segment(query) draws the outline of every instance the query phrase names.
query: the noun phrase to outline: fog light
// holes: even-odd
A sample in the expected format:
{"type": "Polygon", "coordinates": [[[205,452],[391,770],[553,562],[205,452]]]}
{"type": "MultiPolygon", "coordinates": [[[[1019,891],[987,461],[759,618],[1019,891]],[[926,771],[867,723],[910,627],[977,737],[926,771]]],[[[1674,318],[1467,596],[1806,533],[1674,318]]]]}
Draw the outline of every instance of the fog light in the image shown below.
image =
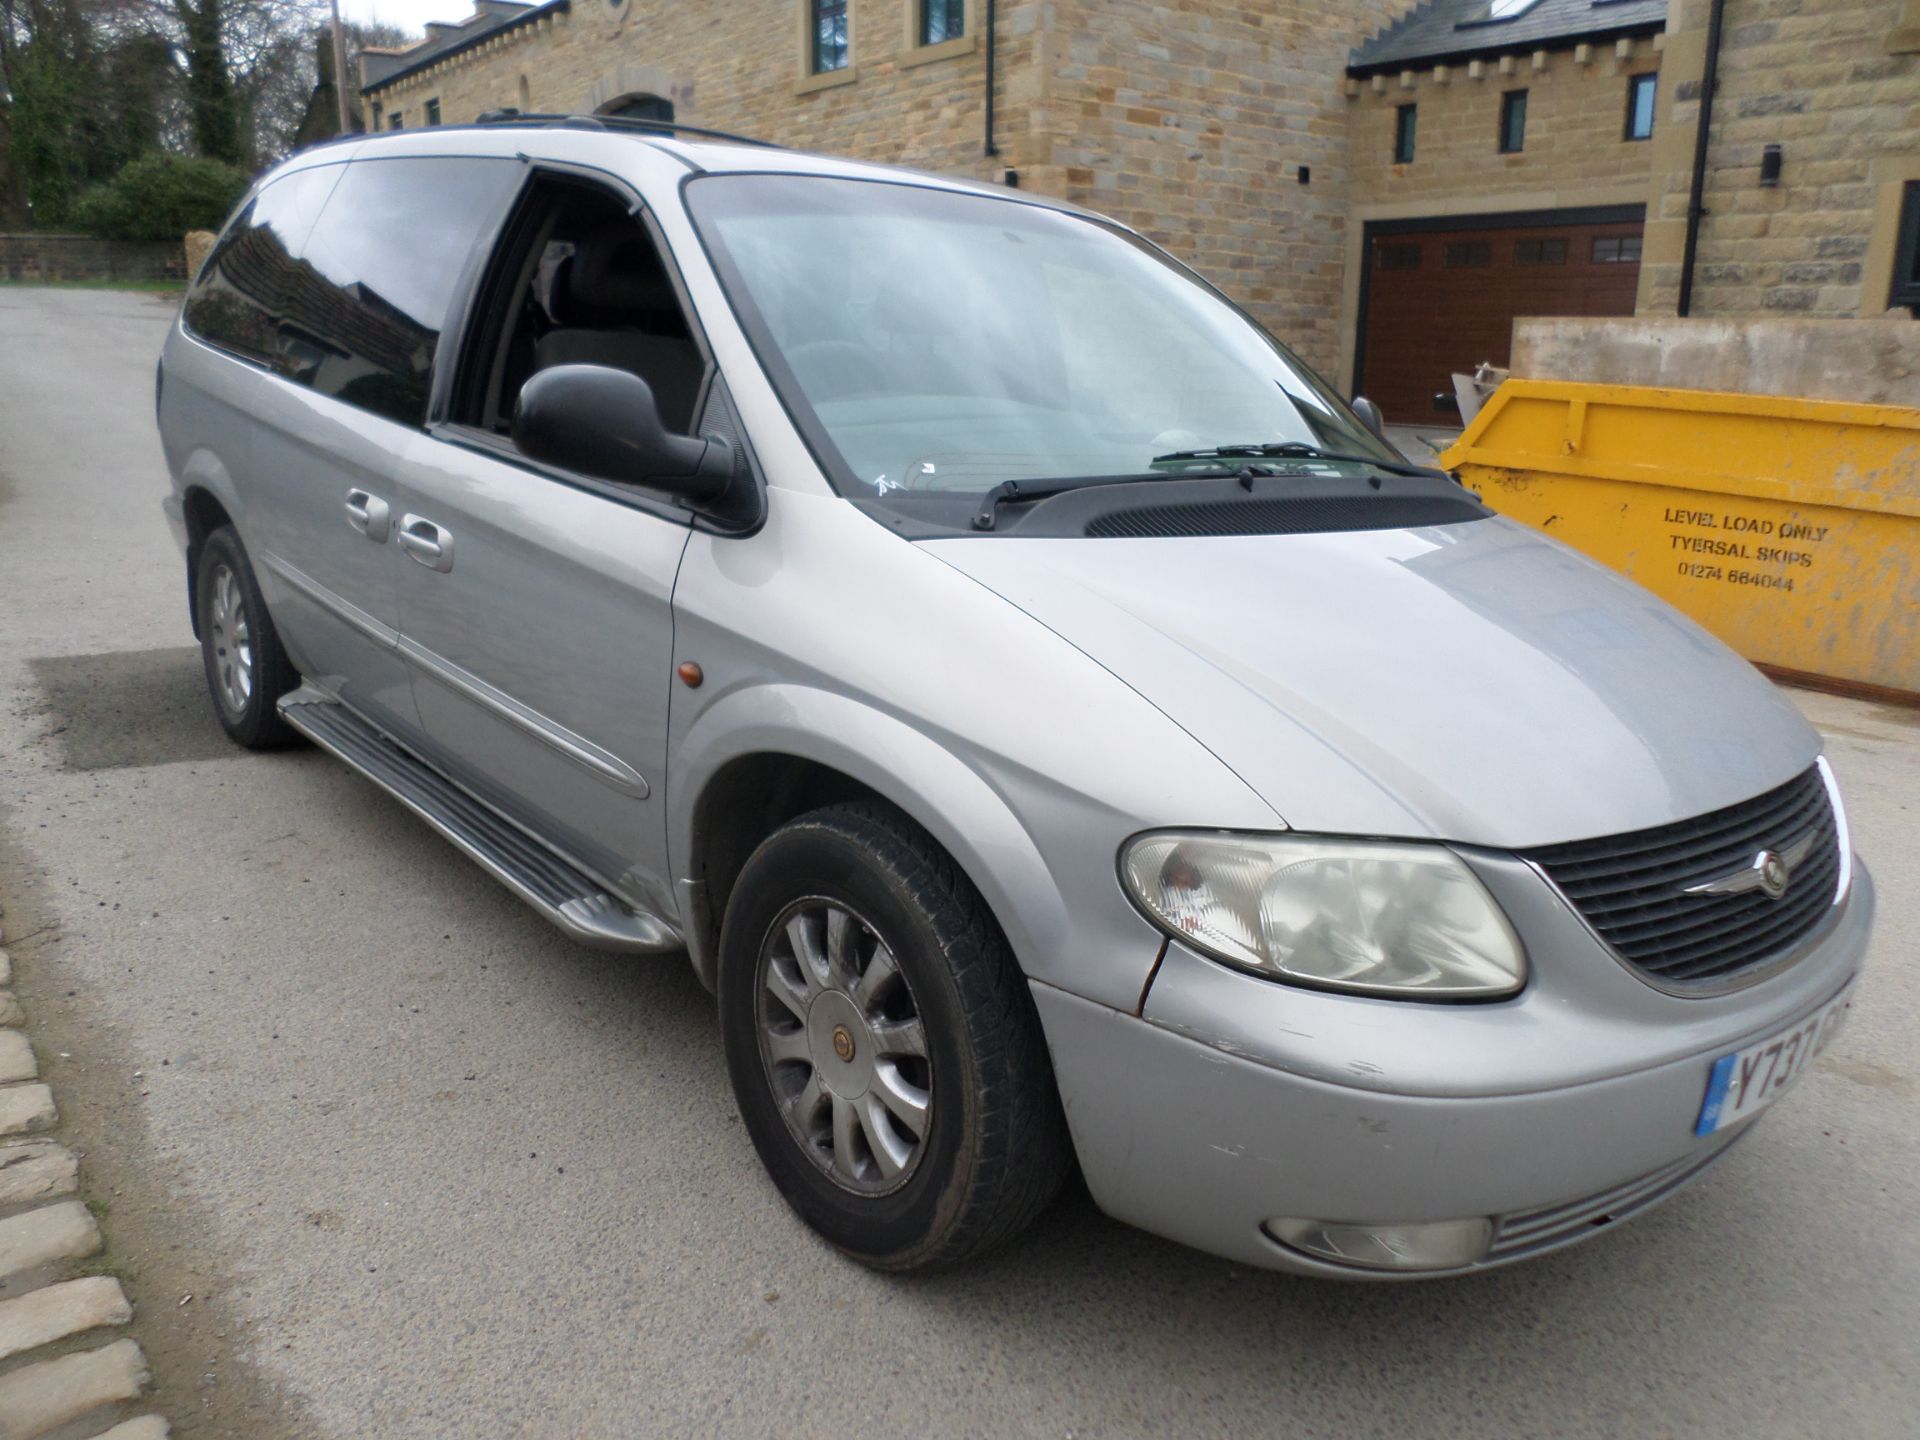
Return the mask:
{"type": "Polygon", "coordinates": [[[1409,1272],[1450,1269],[1469,1265],[1484,1257],[1492,1239],[1492,1222],[1486,1218],[1403,1224],[1360,1224],[1281,1218],[1267,1221],[1264,1228],[1270,1238],[1315,1259],[1352,1267],[1409,1272]]]}

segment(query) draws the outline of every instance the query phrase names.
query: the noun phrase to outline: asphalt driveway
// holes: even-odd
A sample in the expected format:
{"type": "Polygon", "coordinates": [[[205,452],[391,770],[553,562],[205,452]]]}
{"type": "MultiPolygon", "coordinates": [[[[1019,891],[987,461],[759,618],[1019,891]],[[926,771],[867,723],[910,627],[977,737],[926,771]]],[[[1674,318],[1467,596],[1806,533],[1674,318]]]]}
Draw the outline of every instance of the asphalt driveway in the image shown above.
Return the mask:
{"type": "Polygon", "coordinates": [[[1708,1178],[1653,1215],[1578,1250],[1470,1280],[1379,1288],[1313,1283],[1229,1266],[1114,1224],[1071,1195],[1027,1238],[971,1272],[920,1281],[878,1278],[837,1257],[791,1217],[760,1172],[728,1094],[710,1001],[681,964],[603,957],[574,948],[373,787],[313,750],[258,757],[227,747],[203,704],[181,570],[158,507],[166,483],[152,419],[152,367],[172,305],[141,294],[0,288],[0,901],[35,1039],[105,1209],[109,1252],[127,1277],[163,1405],[184,1435],[625,1437],[673,1433],[868,1435],[1805,1436],[1912,1437],[1920,1394],[1913,1336],[1920,1331],[1920,1060],[1920,714],[1803,695],[1851,797],[1855,839],[1881,883],[1882,922],[1852,1024],[1813,1075],[1708,1178]]]}

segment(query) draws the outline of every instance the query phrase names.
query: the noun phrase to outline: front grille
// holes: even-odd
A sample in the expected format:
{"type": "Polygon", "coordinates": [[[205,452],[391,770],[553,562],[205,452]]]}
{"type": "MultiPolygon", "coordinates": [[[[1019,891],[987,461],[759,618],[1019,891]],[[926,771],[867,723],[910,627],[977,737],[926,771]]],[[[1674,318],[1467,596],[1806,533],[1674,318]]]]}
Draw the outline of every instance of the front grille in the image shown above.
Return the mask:
{"type": "Polygon", "coordinates": [[[1629,964],[1656,984],[1679,988],[1721,989],[1779,957],[1819,926],[1836,897],[1840,865],[1836,818],[1818,767],[1757,798],[1706,815],[1639,832],[1542,848],[1526,856],[1542,868],[1595,931],[1629,964]],[[1758,888],[1730,894],[1688,895],[1685,888],[1732,874],[1763,850],[1784,851],[1811,832],[1814,844],[1795,866],[1785,893],[1776,900],[1758,888]]]}
{"type": "Polygon", "coordinates": [[[1483,1263],[1492,1264],[1555,1248],[1645,1211],[1672,1195],[1722,1156],[1749,1128],[1744,1126],[1656,1172],[1581,1200],[1501,1216],[1497,1222],[1493,1242],[1483,1263]]]}
{"type": "Polygon", "coordinates": [[[1463,491],[1457,495],[1275,497],[1201,501],[1135,506],[1098,515],[1086,523],[1084,535],[1094,538],[1179,537],[1324,533],[1382,530],[1453,524],[1485,518],[1490,513],[1463,491]]]}

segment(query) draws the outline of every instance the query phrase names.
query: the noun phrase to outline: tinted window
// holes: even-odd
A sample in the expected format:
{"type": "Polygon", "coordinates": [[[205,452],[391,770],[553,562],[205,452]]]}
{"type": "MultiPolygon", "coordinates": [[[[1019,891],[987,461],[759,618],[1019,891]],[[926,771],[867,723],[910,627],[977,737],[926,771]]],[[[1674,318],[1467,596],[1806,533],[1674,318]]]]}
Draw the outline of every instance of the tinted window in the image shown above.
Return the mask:
{"type": "Polygon", "coordinates": [[[1524,147],[1528,92],[1524,90],[1504,92],[1502,99],[1499,139],[1499,150],[1503,153],[1520,153],[1524,147]]]}
{"type": "Polygon", "coordinates": [[[475,246],[489,239],[519,178],[519,164],[511,159],[422,159],[366,160],[348,166],[300,257],[309,284],[297,320],[316,347],[297,377],[324,393],[404,423],[419,424],[424,418],[430,368],[456,285],[475,246]]]}
{"type": "Polygon", "coordinates": [[[1417,107],[1414,103],[1397,106],[1394,145],[1394,163],[1412,163],[1415,154],[1417,115],[1417,107]]]}
{"type": "Polygon", "coordinates": [[[827,73],[847,68],[849,60],[849,45],[847,0],[809,0],[812,20],[811,55],[812,69],[817,73],[827,73]]]}
{"type": "Polygon", "coordinates": [[[1896,247],[1894,282],[1889,303],[1911,307],[1920,315],[1920,182],[1906,182],[1903,192],[1903,207],[1896,247]]]}
{"type": "Polygon", "coordinates": [[[186,328],[201,338],[290,375],[299,370],[303,348],[289,331],[290,317],[299,310],[307,277],[296,259],[344,167],[335,165],[303,170],[268,182],[235,218],[200,273],[184,307],[186,328]]]}

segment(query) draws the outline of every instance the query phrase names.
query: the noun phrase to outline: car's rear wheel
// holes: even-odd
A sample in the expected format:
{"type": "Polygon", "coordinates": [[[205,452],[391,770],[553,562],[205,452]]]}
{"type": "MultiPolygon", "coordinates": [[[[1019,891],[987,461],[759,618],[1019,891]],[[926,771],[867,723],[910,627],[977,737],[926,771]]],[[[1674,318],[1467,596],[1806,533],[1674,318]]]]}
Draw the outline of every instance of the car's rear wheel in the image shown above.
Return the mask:
{"type": "Polygon", "coordinates": [[[230,737],[250,750],[275,748],[295,742],[299,737],[280,716],[275,702],[299,684],[299,676],[280,643],[242,543],[231,526],[222,526],[207,537],[200,549],[196,573],[195,600],[207,683],[217,717],[230,737]]]}
{"type": "Polygon", "coordinates": [[[941,848],[905,816],[885,805],[851,803],[806,814],[775,833],[749,859],[731,893],[721,940],[719,991],[728,1065],[744,1123],[775,1184],[800,1216],[835,1245],[867,1264],[890,1270],[934,1268],[966,1261],[1026,1227],[1053,1197],[1067,1168],[1069,1150],[1046,1047],[1016,962],[979,894],[941,848]]]}

